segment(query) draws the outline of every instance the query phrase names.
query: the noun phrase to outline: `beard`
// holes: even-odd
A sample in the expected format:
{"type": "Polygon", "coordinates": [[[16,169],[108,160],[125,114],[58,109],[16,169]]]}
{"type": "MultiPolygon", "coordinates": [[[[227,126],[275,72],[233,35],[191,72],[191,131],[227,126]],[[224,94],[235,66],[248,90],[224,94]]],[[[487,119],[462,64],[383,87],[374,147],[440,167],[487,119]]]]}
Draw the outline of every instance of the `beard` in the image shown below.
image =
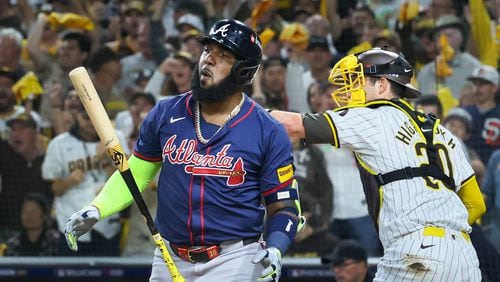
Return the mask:
{"type": "Polygon", "coordinates": [[[242,92],[243,88],[242,84],[236,82],[231,74],[226,77],[218,83],[212,86],[207,88],[203,88],[200,81],[199,66],[196,66],[192,76],[191,85],[194,100],[199,102],[210,103],[214,103],[223,101],[226,98],[239,92],[242,92]]]}

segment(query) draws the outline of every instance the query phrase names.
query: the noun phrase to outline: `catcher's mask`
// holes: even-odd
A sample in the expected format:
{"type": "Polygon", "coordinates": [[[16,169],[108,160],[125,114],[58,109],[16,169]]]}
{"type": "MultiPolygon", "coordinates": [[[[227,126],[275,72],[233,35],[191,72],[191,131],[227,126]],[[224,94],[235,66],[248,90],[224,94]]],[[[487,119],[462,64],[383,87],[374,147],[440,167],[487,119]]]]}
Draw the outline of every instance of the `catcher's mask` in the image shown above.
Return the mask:
{"type": "Polygon", "coordinates": [[[330,73],[329,80],[334,86],[339,87],[332,94],[334,101],[340,106],[365,104],[366,96],[363,88],[365,85],[365,76],[379,77],[383,77],[405,87],[405,90],[402,96],[408,98],[415,98],[420,96],[420,93],[410,82],[413,75],[413,68],[404,57],[400,54],[379,48],[374,48],[358,54],[348,55],[337,62],[330,73]]]}

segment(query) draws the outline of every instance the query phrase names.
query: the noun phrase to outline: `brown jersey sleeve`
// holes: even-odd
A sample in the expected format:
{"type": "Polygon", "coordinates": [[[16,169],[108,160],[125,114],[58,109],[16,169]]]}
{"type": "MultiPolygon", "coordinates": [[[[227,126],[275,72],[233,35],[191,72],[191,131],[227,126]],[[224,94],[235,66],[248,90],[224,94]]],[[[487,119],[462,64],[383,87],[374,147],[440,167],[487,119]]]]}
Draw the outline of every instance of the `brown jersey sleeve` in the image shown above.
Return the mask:
{"type": "Polygon", "coordinates": [[[305,132],[305,142],[311,144],[330,144],[336,147],[340,147],[337,135],[337,131],[333,122],[329,114],[325,113],[318,113],[314,114],[310,113],[304,113],[303,116],[303,124],[305,132]]]}

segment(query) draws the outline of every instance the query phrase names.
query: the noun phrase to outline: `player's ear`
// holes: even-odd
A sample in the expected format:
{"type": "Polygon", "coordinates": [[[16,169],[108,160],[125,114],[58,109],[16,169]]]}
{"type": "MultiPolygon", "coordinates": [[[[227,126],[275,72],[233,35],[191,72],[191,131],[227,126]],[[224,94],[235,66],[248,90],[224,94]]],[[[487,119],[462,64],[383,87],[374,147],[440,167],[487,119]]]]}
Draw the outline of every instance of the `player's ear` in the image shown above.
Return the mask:
{"type": "Polygon", "coordinates": [[[383,77],[380,78],[375,81],[375,86],[378,95],[381,95],[387,92],[391,86],[389,80],[383,77]]]}

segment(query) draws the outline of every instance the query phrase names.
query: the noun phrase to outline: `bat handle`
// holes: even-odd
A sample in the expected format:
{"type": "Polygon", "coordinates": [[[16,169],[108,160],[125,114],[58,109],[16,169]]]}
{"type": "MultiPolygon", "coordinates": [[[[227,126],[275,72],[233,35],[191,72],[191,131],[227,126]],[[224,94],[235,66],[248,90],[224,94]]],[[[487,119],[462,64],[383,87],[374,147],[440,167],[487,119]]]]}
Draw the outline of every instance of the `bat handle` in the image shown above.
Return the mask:
{"type": "Polygon", "coordinates": [[[168,253],[167,247],[164,241],[159,233],[158,232],[154,234],[153,233],[153,238],[162,255],[163,259],[165,262],[172,278],[174,282],[185,282],[185,280],[179,272],[174,263],[173,260],[170,255],[164,255],[168,253]]]}

